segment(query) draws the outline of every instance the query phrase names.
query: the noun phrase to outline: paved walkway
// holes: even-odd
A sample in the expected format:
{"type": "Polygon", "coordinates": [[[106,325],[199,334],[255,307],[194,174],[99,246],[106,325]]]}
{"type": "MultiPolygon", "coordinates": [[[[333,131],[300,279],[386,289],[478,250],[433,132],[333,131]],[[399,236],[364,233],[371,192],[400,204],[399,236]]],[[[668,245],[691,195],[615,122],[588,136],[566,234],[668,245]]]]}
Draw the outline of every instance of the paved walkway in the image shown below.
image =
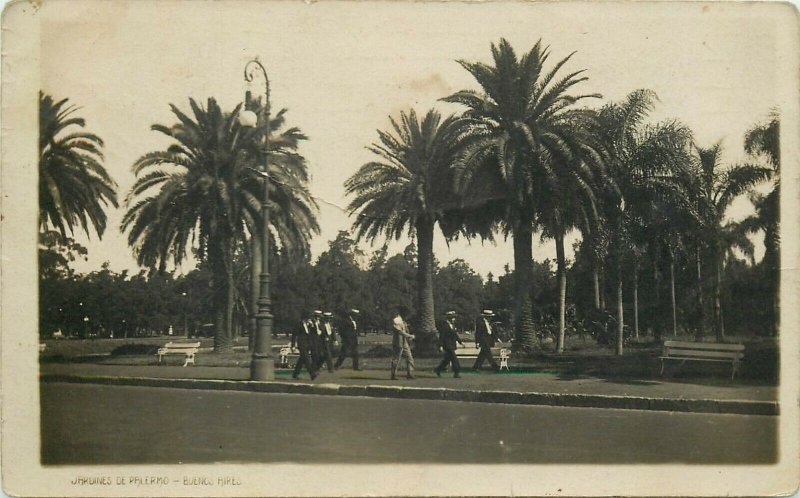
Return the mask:
{"type": "MultiPolygon", "coordinates": [[[[325,371],[312,383],[305,372],[299,380],[292,380],[289,370],[278,370],[276,380],[282,383],[303,384],[335,384],[345,386],[390,386],[406,388],[449,389],[463,391],[531,393],[562,395],[612,396],[679,400],[702,400],[772,402],[777,401],[778,387],[740,380],[732,381],[723,377],[698,377],[681,376],[664,379],[601,378],[584,376],[568,376],[552,373],[529,373],[505,372],[497,374],[490,372],[474,373],[464,372],[461,379],[454,379],[451,374],[445,373],[439,379],[430,371],[418,371],[416,380],[388,380],[388,370],[372,370],[356,371],[344,368],[332,374],[325,371]]],[[[41,375],[47,376],[104,377],[133,378],[229,380],[248,380],[250,369],[241,367],[167,366],[150,365],[146,366],[110,365],[86,363],[46,363],[41,365],[41,375]]]]}

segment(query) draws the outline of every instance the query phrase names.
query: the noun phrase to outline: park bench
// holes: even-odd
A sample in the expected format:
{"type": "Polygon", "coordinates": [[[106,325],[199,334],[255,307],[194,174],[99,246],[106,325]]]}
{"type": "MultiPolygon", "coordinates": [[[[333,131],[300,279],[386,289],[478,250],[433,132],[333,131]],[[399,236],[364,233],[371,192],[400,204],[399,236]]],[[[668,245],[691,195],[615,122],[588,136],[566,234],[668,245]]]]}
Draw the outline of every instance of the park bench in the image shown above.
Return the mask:
{"type": "Polygon", "coordinates": [[[664,375],[664,366],[666,360],[672,360],[681,361],[681,366],[687,361],[722,362],[730,362],[732,365],[732,375],[731,379],[734,379],[744,355],[745,346],[741,344],[709,343],[696,342],[666,341],[664,344],[663,353],[660,357],[661,361],[661,371],[660,375],[664,375]]]}
{"type": "MultiPolygon", "coordinates": [[[[499,366],[501,370],[504,368],[509,371],[508,361],[511,355],[511,350],[507,348],[495,346],[490,349],[494,358],[499,358],[500,362],[499,366]]],[[[480,348],[471,344],[469,345],[459,346],[456,350],[456,354],[459,358],[470,359],[475,359],[479,356],[480,348]]]]}
{"type": "Polygon", "coordinates": [[[174,355],[181,355],[185,356],[184,367],[191,363],[191,364],[195,365],[195,355],[200,348],[201,343],[199,342],[169,342],[159,348],[157,354],[159,358],[159,364],[161,364],[163,356],[174,355]]]}

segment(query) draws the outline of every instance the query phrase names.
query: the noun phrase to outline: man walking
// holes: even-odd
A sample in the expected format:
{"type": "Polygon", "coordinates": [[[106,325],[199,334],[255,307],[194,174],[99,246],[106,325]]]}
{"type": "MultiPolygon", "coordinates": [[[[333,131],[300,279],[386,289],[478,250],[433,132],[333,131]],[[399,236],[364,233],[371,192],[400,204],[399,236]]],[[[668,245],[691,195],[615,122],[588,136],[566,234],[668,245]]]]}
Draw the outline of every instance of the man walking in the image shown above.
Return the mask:
{"type": "Polygon", "coordinates": [[[297,380],[302,369],[305,367],[310,375],[312,381],[317,377],[316,340],[312,332],[313,326],[306,312],[298,327],[293,332],[291,338],[291,347],[299,349],[299,356],[292,377],[297,380]]]}
{"type": "Polygon", "coordinates": [[[353,365],[353,369],[357,371],[360,370],[357,346],[358,346],[358,326],[355,318],[361,313],[358,309],[350,309],[346,317],[341,322],[339,328],[339,333],[342,343],[339,355],[334,367],[337,369],[341,366],[347,356],[352,357],[353,365]]]}
{"type": "Polygon", "coordinates": [[[495,371],[499,371],[499,367],[492,354],[491,349],[495,344],[498,339],[491,326],[490,319],[495,316],[492,310],[483,310],[482,315],[476,320],[476,330],[475,334],[476,346],[480,348],[480,351],[473,367],[473,371],[478,371],[483,364],[484,360],[488,360],[490,364],[495,371]]]}
{"type": "Polygon", "coordinates": [[[321,319],[318,323],[319,337],[320,338],[319,345],[320,345],[319,356],[317,366],[319,368],[325,363],[329,372],[333,373],[332,346],[334,339],[334,334],[331,321],[332,319],[332,313],[328,312],[323,313],[319,312],[321,319]]]}
{"type": "Polygon", "coordinates": [[[393,320],[392,327],[393,325],[393,353],[391,363],[391,380],[396,380],[396,373],[398,365],[402,357],[405,357],[406,362],[407,376],[408,379],[414,379],[413,373],[414,363],[409,341],[416,337],[409,333],[406,323],[402,315],[407,314],[407,309],[403,306],[399,306],[397,313],[393,320]]]}
{"type": "Polygon", "coordinates": [[[454,378],[460,378],[460,364],[456,352],[456,343],[464,345],[459,337],[455,327],[456,312],[451,310],[446,313],[446,318],[445,322],[439,329],[439,343],[440,347],[443,352],[443,357],[441,362],[434,370],[437,376],[441,376],[441,372],[451,363],[454,374],[454,378]]]}

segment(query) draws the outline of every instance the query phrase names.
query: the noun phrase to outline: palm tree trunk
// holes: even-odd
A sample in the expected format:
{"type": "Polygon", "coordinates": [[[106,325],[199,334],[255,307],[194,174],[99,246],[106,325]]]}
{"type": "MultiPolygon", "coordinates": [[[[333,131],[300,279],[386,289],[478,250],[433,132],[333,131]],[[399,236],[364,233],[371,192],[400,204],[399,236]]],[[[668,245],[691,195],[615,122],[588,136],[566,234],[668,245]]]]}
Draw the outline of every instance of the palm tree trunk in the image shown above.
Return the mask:
{"type": "Polygon", "coordinates": [[[435,354],[436,344],[435,314],[433,292],[433,251],[434,221],[425,219],[417,221],[416,228],[418,258],[417,279],[417,339],[416,348],[417,352],[425,354],[435,354]]]}
{"type": "Polygon", "coordinates": [[[592,272],[593,281],[594,297],[594,304],[595,310],[599,311],[601,310],[599,272],[596,263],[593,263],[592,272]]]}
{"type": "Polygon", "coordinates": [[[671,300],[672,322],[673,336],[677,336],[677,317],[676,304],[675,283],[674,258],[670,258],[670,284],[671,300]]]}
{"type": "MultiPolygon", "coordinates": [[[[215,323],[214,352],[219,353],[231,352],[233,346],[232,341],[231,327],[233,304],[233,274],[231,270],[230,251],[224,247],[209,247],[213,262],[212,266],[214,270],[213,280],[216,288],[215,311],[215,323]]],[[[221,246],[222,244],[214,244],[214,246],[221,246]]]]}
{"type": "Polygon", "coordinates": [[[257,316],[259,308],[258,303],[260,287],[260,274],[262,270],[261,257],[261,238],[256,228],[251,235],[251,283],[250,306],[249,334],[248,349],[252,351],[257,333],[257,316]]]}
{"type": "Polygon", "coordinates": [[[778,271],[774,268],[773,273],[773,298],[772,300],[773,312],[772,335],[776,337],[779,333],[780,319],[780,276],[778,271]]]}
{"type": "Polygon", "coordinates": [[[696,250],[697,289],[699,310],[698,319],[699,322],[696,335],[696,339],[698,342],[702,342],[706,334],[705,323],[705,311],[703,295],[703,285],[701,267],[701,252],[699,245],[696,250]]]}
{"type": "Polygon", "coordinates": [[[515,269],[514,274],[515,293],[514,314],[516,343],[524,348],[535,348],[535,333],[532,312],[532,305],[530,289],[533,265],[532,225],[527,222],[519,222],[514,226],[513,235],[515,269]]]}
{"type": "Polygon", "coordinates": [[[633,278],[633,294],[634,316],[634,333],[636,338],[639,339],[639,317],[638,294],[638,262],[634,265],[633,278]]]}
{"type": "Polygon", "coordinates": [[[567,283],[566,270],[566,265],[563,234],[559,234],[555,236],[557,260],[557,270],[559,285],[559,317],[557,346],[556,353],[563,353],[565,340],[565,320],[566,298],[567,283]]]}
{"type": "Polygon", "coordinates": [[[219,352],[229,352],[233,350],[234,328],[233,318],[235,289],[235,280],[232,265],[232,255],[230,251],[227,251],[226,279],[225,294],[225,326],[226,334],[223,339],[219,352]]]}
{"type": "Polygon", "coordinates": [[[662,306],[660,294],[660,278],[658,253],[656,253],[653,259],[653,280],[654,284],[653,295],[653,303],[651,317],[653,334],[656,339],[660,340],[662,333],[661,319],[662,313],[662,306]]]}
{"type": "Polygon", "coordinates": [[[718,251],[715,263],[714,290],[714,321],[715,333],[717,342],[720,342],[724,340],[724,326],[722,317],[721,296],[722,270],[722,262],[718,251]]]}
{"type": "Polygon", "coordinates": [[[599,280],[599,296],[600,310],[605,312],[606,308],[605,289],[606,282],[604,273],[600,273],[599,280]]]}
{"type": "Polygon", "coordinates": [[[623,300],[623,282],[621,268],[618,263],[617,272],[616,284],[617,302],[617,337],[615,355],[623,355],[624,333],[624,323],[623,300]]]}

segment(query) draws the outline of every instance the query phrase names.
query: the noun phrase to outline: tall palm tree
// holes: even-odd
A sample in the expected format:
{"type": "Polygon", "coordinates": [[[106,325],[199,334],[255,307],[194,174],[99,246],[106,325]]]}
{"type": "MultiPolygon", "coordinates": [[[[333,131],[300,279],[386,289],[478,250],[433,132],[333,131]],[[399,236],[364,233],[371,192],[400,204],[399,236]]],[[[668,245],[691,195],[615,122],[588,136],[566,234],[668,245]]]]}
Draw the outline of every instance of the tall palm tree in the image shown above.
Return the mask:
{"type": "MultiPolygon", "coordinates": [[[[273,227],[270,236],[272,253],[275,260],[292,261],[301,261],[310,256],[309,241],[314,234],[318,234],[320,229],[316,217],[318,205],[308,189],[308,168],[305,158],[298,153],[300,143],[308,139],[298,127],[285,128],[287,108],[282,109],[269,119],[269,124],[263,122],[264,114],[261,99],[255,99],[244,104],[261,118],[249,140],[262,145],[264,135],[269,134],[268,150],[258,147],[246,147],[245,152],[258,169],[265,159],[265,154],[268,159],[270,223],[273,227]]],[[[250,238],[250,331],[251,347],[254,339],[257,323],[259,278],[262,268],[261,200],[263,195],[262,179],[249,174],[242,182],[246,208],[244,214],[250,238]]]]}
{"type": "Polygon", "coordinates": [[[39,221],[41,231],[51,227],[58,231],[63,239],[72,234],[78,226],[90,237],[90,226],[101,238],[106,227],[106,206],[117,207],[116,184],[108,174],[102,164],[103,158],[102,150],[103,142],[99,136],[82,130],[86,125],[85,120],[74,115],[78,108],[68,104],[68,98],[56,102],[51,96],[39,92],[39,221]]]}
{"type": "Polygon", "coordinates": [[[615,179],[612,190],[607,191],[602,203],[604,216],[612,233],[609,250],[612,262],[612,273],[615,280],[617,304],[617,330],[616,353],[622,355],[624,339],[623,292],[623,267],[631,258],[636,265],[637,253],[641,253],[641,238],[637,236],[641,226],[654,216],[650,213],[654,204],[665,192],[664,185],[668,181],[674,166],[684,162],[688,141],[692,134],[687,128],[674,121],[647,125],[646,120],[656,101],[656,95],[650,90],[637,90],[628,95],[622,102],[606,104],[599,112],[597,135],[604,145],[608,155],[607,166],[610,176],[615,179]]]}
{"type": "Polygon", "coordinates": [[[519,59],[508,41],[502,39],[498,44],[492,44],[493,65],[458,61],[475,79],[482,91],[462,90],[443,100],[468,107],[464,115],[470,137],[464,144],[464,150],[457,165],[457,181],[460,188],[484,181],[486,169],[494,169],[500,178],[504,203],[497,205],[496,215],[505,233],[513,236],[515,296],[514,316],[517,344],[522,347],[533,347],[535,339],[530,285],[533,265],[533,247],[532,238],[537,210],[549,183],[555,181],[555,163],[572,166],[575,143],[569,138],[574,130],[571,125],[576,111],[575,104],[584,98],[600,96],[595,94],[577,95],[570,93],[573,87],[587,80],[582,70],[564,74],[560,72],[572,55],[563,58],[546,71],[545,66],[550,55],[549,49],[539,42],[519,59]]]}
{"type": "Polygon", "coordinates": [[[574,132],[569,138],[576,141],[573,150],[578,153],[571,157],[572,165],[555,164],[553,181],[548,182],[546,193],[540,201],[538,211],[538,224],[542,229],[542,239],[550,238],[554,239],[556,247],[557,277],[559,285],[558,331],[556,349],[558,353],[564,352],[566,317],[567,272],[564,240],[567,234],[574,228],[580,229],[584,237],[591,238],[593,230],[598,229],[601,222],[595,193],[598,183],[613,181],[605,173],[602,145],[594,142],[589,123],[595,125],[596,113],[587,111],[584,115],[577,115],[574,124],[574,132]]]}
{"type": "MultiPolygon", "coordinates": [[[[721,304],[721,285],[723,269],[724,245],[724,220],[727,209],[736,198],[751,191],[753,187],[772,177],[773,169],[749,164],[740,164],[723,169],[721,162],[722,144],[719,142],[706,149],[695,145],[697,175],[698,209],[700,220],[698,240],[702,239],[706,242],[700,246],[708,250],[712,275],[712,287],[713,297],[712,301],[713,317],[712,325],[717,341],[722,341],[724,336],[724,327],[721,304]]],[[[700,266],[701,255],[698,249],[698,269],[700,266]]]]}
{"type": "Polygon", "coordinates": [[[778,113],[774,112],[767,123],[756,126],[747,132],[745,139],[745,149],[748,153],[757,158],[765,158],[768,164],[774,171],[773,177],[774,185],[771,191],[766,195],[751,193],[751,201],[754,205],[756,213],[743,222],[747,227],[748,233],[763,232],[765,249],[763,264],[772,282],[773,302],[773,316],[772,331],[773,335],[777,335],[779,322],[779,285],[780,235],[779,231],[780,213],[780,121],[778,113]]]}
{"type": "Polygon", "coordinates": [[[402,112],[399,122],[390,117],[393,132],[378,131],[379,141],[368,148],[380,159],[366,164],[344,182],[346,193],[353,197],[348,207],[348,213],[357,215],[353,225],[358,239],[374,240],[380,236],[398,239],[405,233],[415,235],[417,247],[417,329],[419,336],[417,347],[427,352],[435,346],[435,332],[433,290],[433,250],[434,230],[437,222],[442,229],[446,211],[459,204],[453,190],[452,167],[458,153],[459,121],[453,116],[442,119],[438,112],[430,110],[420,122],[413,109],[409,113],[402,112]]]}
{"type": "MultiPolygon", "coordinates": [[[[172,104],[171,108],[179,122],[172,126],[153,125],[152,129],[174,140],[165,150],[148,153],[135,162],[133,169],[138,178],[127,197],[128,210],[122,221],[122,229],[129,231],[128,242],[134,248],[139,264],[164,269],[169,259],[178,265],[186,258],[189,245],[197,246],[198,258],[209,261],[216,288],[215,311],[216,315],[215,351],[229,351],[232,346],[232,317],[235,293],[233,255],[238,246],[245,243],[248,232],[252,234],[260,216],[262,179],[257,172],[263,157],[260,138],[266,127],[244,128],[237,121],[239,106],[231,113],[224,113],[213,98],[209,98],[205,109],[190,98],[191,117],[172,104]]],[[[309,235],[318,229],[313,213],[316,207],[305,186],[305,163],[288,152],[270,161],[270,208],[271,236],[286,247],[307,252],[309,235]]],[[[287,131],[289,144],[304,138],[295,128],[287,131]]]]}

